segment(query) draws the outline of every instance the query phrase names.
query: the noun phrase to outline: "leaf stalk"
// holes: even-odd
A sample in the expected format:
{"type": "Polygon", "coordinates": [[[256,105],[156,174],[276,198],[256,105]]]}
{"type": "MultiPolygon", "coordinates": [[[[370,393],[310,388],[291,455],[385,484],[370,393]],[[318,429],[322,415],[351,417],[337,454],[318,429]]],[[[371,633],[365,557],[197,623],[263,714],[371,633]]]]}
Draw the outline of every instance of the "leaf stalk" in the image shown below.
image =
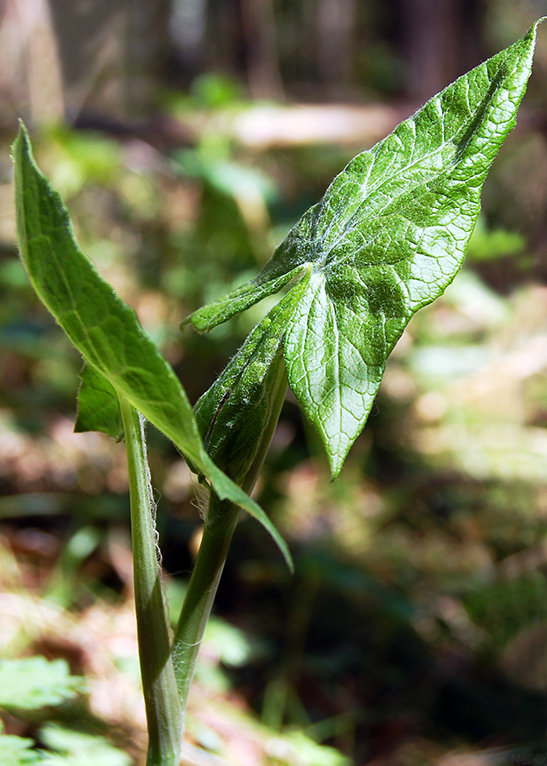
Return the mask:
{"type": "MultiPolygon", "coordinates": [[[[241,512],[240,508],[227,500],[221,500],[211,489],[209,500],[209,506],[204,524],[202,540],[176,630],[172,649],[179,697],[184,714],[199,652],[233,534],[241,512]]],[[[259,443],[241,484],[244,491],[249,493],[256,482],[280,415],[287,388],[286,376],[283,362],[276,357],[271,368],[270,390],[271,402],[268,419],[261,433],[259,443]]]]}
{"type": "Polygon", "coordinates": [[[121,396],[120,405],[126,441],[131,510],[131,522],[136,612],[140,663],[149,737],[146,766],[179,766],[182,737],[182,718],[173,665],[168,614],[162,590],[161,572],[156,543],[156,533],[144,428],[144,418],[121,396]]]}
{"type": "Polygon", "coordinates": [[[173,656],[177,686],[184,719],[190,686],[193,678],[196,664],[206,627],[224,567],[232,537],[240,515],[240,509],[229,501],[221,500],[212,491],[208,516],[204,525],[203,536],[175,633],[172,652],[173,656]]]}

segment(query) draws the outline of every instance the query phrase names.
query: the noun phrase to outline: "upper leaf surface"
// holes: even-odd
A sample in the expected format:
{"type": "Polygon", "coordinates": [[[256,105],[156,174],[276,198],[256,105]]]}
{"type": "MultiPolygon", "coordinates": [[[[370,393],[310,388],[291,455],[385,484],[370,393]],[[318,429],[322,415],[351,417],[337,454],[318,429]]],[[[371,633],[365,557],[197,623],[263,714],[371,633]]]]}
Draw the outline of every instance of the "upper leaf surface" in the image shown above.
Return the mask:
{"type": "Polygon", "coordinates": [[[112,405],[112,388],[129,402],[172,441],[182,454],[208,479],[220,499],[229,499],[249,512],[265,526],[281,548],[288,562],[290,558],[286,545],[260,507],[239,487],[219,470],[204,450],[191,406],[176,374],[155,345],[143,330],[135,314],[100,276],[90,261],[80,249],[74,237],[68,213],[59,196],[35,164],[27,131],[22,125],[13,147],[18,235],[22,261],[36,292],[95,373],[84,378],[86,389],[84,400],[88,405],[91,381],[96,402],[106,408],[112,405]]]}
{"type": "Polygon", "coordinates": [[[338,475],[348,450],[364,426],[384,372],[386,360],[413,314],[442,293],[458,272],[480,208],[480,192],[486,173],[505,138],[515,124],[517,109],[524,94],[531,69],[538,21],[524,38],[454,82],[376,146],[354,158],[329,187],[322,201],[310,209],[299,221],[254,282],[239,289],[246,297],[246,308],[266,290],[295,275],[307,263],[313,269],[305,296],[299,301],[287,327],[285,355],[289,383],[310,420],[316,425],[325,442],[333,475],[338,475]]]}

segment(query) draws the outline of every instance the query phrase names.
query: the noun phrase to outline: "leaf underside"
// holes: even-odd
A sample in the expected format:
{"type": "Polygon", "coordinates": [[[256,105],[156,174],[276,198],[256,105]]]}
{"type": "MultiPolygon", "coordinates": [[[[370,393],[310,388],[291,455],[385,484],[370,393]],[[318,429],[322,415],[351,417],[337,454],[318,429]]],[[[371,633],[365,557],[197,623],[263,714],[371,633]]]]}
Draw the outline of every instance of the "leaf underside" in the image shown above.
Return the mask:
{"type": "Polygon", "coordinates": [[[442,294],[459,270],[480,209],[480,192],[491,163],[516,120],[516,115],[530,75],[538,20],[525,37],[455,81],[373,148],[355,157],[331,184],[322,200],[301,218],[256,279],[219,301],[195,312],[188,320],[200,331],[207,331],[304,274],[311,266],[311,277],[284,330],[284,351],[289,384],[309,419],[314,423],[323,438],[334,478],[339,472],[349,449],[364,426],[382,378],[388,356],[414,313],[442,294]]]}
{"type": "Polygon", "coordinates": [[[85,365],[79,375],[81,381],[78,393],[78,415],[73,430],[78,433],[90,431],[100,431],[120,441],[123,439],[124,433],[123,424],[116,390],[106,378],[89,365],[85,365]]]}
{"type": "Polygon", "coordinates": [[[197,422],[207,450],[217,465],[221,467],[243,487],[252,485],[256,477],[256,469],[260,465],[278,419],[278,392],[283,399],[287,390],[282,357],[283,335],[285,326],[307,285],[307,279],[302,278],[251,332],[243,345],[211,387],[197,402],[194,409],[197,422]]]}
{"type": "MultiPolygon", "coordinates": [[[[143,330],[135,314],[100,276],[76,243],[68,213],[60,197],[35,164],[26,128],[22,124],[13,148],[18,238],[21,258],[35,291],[82,355],[86,363],[80,394],[79,429],[104,425],[105,413],[120,413],[113,401],[113,393],[124,398],[170,439],[185,458],[208,479],[217,495],[244,508],[266,527],[282,551],[290,567],[292,563],[286,544],[261,508],[215,465],[204,449],[191,406],[176,374],[155,345],[143,330]]],[[[109,432],[117,437],[119,421],[114,419],[109,432]]]]}

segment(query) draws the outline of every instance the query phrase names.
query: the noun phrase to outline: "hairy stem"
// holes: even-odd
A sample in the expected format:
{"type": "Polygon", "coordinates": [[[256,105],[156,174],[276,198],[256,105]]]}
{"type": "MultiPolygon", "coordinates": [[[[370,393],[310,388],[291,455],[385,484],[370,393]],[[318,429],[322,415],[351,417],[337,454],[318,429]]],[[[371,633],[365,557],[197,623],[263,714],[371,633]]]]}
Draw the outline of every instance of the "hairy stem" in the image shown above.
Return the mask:
{"type": "Polygon", "coordinates": [[[182,707],[185,712],[190,687],[193,677],[196,663],[207,623],[226,559],[229,547],[241,510],[228,501],[221,501],[215,494],[211,492],[208,514],[204,527],[202,541],[194,567],[175,634],[173,648],[173,654],[177,684],[182,707]]]}
{"type": "Polygon", "coordinates": [[[179,766],[182,736],[182,718],[172,659],[168,615],[162,591],[160,566],[157,551],[154,509],[147,458],[143,418],[127,401],[120,397],[120,403],[126,440],[131,509],[131,521],[136,611],[140,663],[149,737],[146,766],[179,766]]]}
{"type": "MultiPolygon", "coordinates": [[[[186,709],[188,695],[204,633],[214,600],[231,541],[241,510],[228,500],[221,500],[211,491],[208,510],[204,525],[202,542],[198,554],[174,637],[173,650],[176,677],[183,714],[186,709]]],[[[242,488],[249,493],[255,484],[276,426],[287,389],[286,377],[283,363],[274,367],[274,374],[269,382],[271,400],[270,415],[261,435],[259,444],[242,484],[242,488]]]]}

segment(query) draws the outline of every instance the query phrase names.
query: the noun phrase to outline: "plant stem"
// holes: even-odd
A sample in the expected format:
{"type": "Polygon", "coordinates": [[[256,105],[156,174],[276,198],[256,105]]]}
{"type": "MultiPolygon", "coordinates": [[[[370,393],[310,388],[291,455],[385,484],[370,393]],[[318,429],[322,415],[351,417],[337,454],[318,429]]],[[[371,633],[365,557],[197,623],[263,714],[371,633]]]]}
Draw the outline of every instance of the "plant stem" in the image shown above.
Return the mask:
{"type": "Polygon", "coordinates": [[[120,403],[125,433],[130,491],[132,543],[134,568],[134,582],[139,653],[149,738],[146,766],[179,766],[182,737],[182,718],[171,652],[171,640],[168,615],[162,591],[161,572],[157,549],[153,499],[151,495],[150,475],[148,467],[143,417],[121,396],[120,403]]]}
{"type": "Polygon", "coordinates": [[[240,514],[240,509],[229,501],[222,501],[211,491],[208,513],[204,526],[202,539],[174,637],[173,654],[179,697],[183,711],[185,711],[189,692],[200,648],[234,531],[240,514]]]}
{"type": "MultiPolygon", "coordinates": [[[[220,499],[211,491],[203,531],[203,536],[175,633],[173,644],[173,656],[178,690],[184,717],[189,692],[200,648],[234,531],[241,511],[229,501],[220,499]]],[[[270,413],[246,475],[240,486],[249,494],[257,479],[277,423],[287,389],[284,363],[271,366],[272,375],[269,381],[270,413]]]]}

